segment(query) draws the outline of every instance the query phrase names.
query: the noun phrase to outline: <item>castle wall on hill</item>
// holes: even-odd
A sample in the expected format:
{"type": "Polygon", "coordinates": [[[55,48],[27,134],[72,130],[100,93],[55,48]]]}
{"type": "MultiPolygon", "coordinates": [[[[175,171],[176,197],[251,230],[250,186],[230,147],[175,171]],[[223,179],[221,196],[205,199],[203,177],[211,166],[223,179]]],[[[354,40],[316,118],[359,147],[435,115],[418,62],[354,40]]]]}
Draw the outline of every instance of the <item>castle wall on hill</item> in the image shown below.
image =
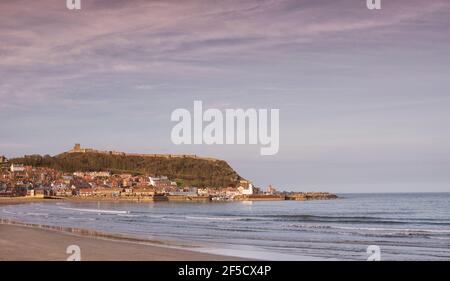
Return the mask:
{"type": "Polygon", "coordinates": [[[196,155],[188,155],[166,154],[146,154],[132,153],[128,153],[116,151],[107,151],[99,150],[88,148],[82,148],[80,144],[75,144],[75,146],[70,150],[66,153],[96,153],[112,155],[125,156],[145,157],[164,158],[184,158],[195,159],[211,161],[217,161],[217,159],[208,157],[200,157],[196,155]]]}

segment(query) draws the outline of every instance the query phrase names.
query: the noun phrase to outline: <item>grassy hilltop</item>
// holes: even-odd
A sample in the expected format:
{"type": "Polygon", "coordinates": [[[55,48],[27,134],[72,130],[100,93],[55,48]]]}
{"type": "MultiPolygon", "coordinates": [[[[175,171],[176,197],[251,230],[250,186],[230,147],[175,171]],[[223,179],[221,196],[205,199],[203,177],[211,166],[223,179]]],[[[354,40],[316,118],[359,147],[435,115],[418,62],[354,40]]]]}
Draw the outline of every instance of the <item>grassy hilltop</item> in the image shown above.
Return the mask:
{"type": "Polygon", "coordinates": [[[238,180],[243,179],[223,160],[209,161],[204,159],[186,158],[148,157],[144,156],[114,155],[92,152],[90,153],[64,153],[54,156],[45,155],[47,156],[35,155],[25,156],[20,158],[10,159],[10,162],[39,167],[46,167],[65,172],[88,171],[108,171],[115,173],[148,174],[154,176],[164,175],[183,184],[201,187],[223,187],[236,184],[238,180]]]}

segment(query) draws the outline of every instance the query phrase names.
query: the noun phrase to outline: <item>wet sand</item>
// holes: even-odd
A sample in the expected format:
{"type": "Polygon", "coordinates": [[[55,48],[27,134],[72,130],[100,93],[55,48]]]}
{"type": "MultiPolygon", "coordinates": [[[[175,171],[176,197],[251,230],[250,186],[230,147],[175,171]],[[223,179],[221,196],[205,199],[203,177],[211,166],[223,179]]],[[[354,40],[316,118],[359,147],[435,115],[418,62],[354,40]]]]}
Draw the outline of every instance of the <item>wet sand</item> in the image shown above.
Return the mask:
{"type": "Polygon", "coordinates": [[[66,252],[68,245],[78,245],[81,250],[81,260],[112,261],[166,261],[175,260],[179,261],[218,260],[237,260],[240,258],[201,253],[182,249],[151,245],[133,242],[107,239],[80,235],[52,230],[24,226],[16,225],[0,224],[0,260],[19,261],[65,261],[69,256],[66,252]]]}

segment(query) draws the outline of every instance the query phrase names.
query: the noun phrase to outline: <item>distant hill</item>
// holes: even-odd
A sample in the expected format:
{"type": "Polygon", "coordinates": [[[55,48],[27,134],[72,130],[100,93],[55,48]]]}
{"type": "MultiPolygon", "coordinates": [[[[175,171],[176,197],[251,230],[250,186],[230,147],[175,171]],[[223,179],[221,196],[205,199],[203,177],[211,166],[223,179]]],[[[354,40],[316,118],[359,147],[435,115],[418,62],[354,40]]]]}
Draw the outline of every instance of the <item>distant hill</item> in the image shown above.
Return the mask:
{"type": "Polygon", "coordinates": [[[10,159],[10,163],[19,163],[39,167],[46,167],[51,168],[65,172],[88,171],[109,171],[116,173],[148,174],[154,176],[159,176],[164,175],[185,185],[189,185],[201,187],[216,187],[235,186],[241,178],[225,161],[221,160],[210,161],[206,159],[188,157],[184,158],[180,157],[152,157],[133,155],[117,155],[93,152],[77,153],[72,152],[70,153],[64,153],[54,156],[31,155],[18,158],[10,159]]]}

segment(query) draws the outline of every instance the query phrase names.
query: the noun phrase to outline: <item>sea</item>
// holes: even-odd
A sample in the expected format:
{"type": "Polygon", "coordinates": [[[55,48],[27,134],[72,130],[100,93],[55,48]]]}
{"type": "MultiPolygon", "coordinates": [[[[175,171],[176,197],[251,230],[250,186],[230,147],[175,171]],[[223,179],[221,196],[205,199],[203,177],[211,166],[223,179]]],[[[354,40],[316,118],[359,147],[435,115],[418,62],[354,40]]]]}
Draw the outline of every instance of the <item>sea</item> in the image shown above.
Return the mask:
{"type": "Polygon", "coordinates": [[[94,202],[50,202],[0,206],[0,218],[30,223],[90,229],[151,240],[165,241],[169,245],[191,249],[195,251],[234,256],[245,258],[267,260],[356,260],[362,261],[374,258],[374,252],[380,260],[450,260],[450,193],[410,193],[394,194],[338,194],[339,198],[334,200],[302,201],[246,201],[201,203],[181,202],[128,203],[94,202]]]}

